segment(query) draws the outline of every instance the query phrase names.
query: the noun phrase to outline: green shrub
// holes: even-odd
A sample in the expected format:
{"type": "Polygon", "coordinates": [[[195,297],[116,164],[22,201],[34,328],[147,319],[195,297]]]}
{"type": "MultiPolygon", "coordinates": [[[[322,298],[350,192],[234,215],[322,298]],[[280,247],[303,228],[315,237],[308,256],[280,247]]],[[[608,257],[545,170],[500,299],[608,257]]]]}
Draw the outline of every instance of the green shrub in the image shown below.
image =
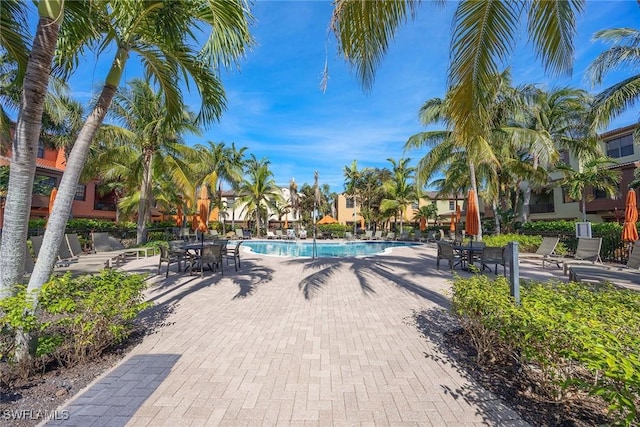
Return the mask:
{"type": "Polygon", "coordinates": [[[143,275],[133,275],[113,270],[105,270],[96,275],[72,278],[69,274],[55,278],[44,285],[40,293],[41,327],[37,356],[50,356],[65,364],[73,365],[101,354],[104,350],[125,340],[134,329],[133,321],[141,311],[150,305],[144,302],[143,290],[147,287],[143,275]]]}
{"type": "Polygon", "coordinates": [[[607,286],[592,287],[574,283],[529,283],[522,286],[520,307],[514,304],[509,294],[509,284],[505,278],[490,279],[485,276],[475,276],[467,279],[457,278],[454,282],[452,308],[477,350],[479,363],[501,360],[516,359],[525,372],[535,376],[535,380],[549,396],[559,399],[570,389],[581,388],[604,399],[617,423],[629,426],[640,421],[637,411],[640,397],[640,293],[607,286]]]}
{"type": "MultiPolygon", "coordinates": [[[[333,224],[326,224],[318,225],[318,233],[324,232],[328,232],[338,237],[343,238],[346,231],[353,231],[353,227],[348,227],[345,225],[337,223],[333,224]]],[[[308,234],[312,235],[312,228],[308,234]]]]}

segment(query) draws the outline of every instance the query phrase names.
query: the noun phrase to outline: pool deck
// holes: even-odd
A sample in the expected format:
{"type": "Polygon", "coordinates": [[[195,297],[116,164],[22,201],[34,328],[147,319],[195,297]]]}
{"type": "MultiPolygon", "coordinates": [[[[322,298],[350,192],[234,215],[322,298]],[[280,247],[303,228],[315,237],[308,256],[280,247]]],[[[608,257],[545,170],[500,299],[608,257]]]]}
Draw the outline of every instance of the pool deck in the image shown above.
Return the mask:
{"type": "MultiPolygon", "coordinates": [[[[475,426],[528,426],[497,398],[472,381],[448,356],[441,334],[457,326],[448,313],[451,272],[446,268],[436,270],[434,244],[412,247],[399,247],[384,255],[343,259],[334,258],[308,259],[278,258],[243,252],[241,270],[225,265],[224,275],[208,273],[202,278],[172,271],[166,280],[164,274],[151,277],[147,296],[156,306],[145,319],[156,330],[144,338],[122,361],[68,401],[61,409],[68,411],[68,419],[48,421],[48,426],[217,426],[475,426]]],[[[560,269],[524,263],[520,265],[521,277],[539,279],[562,278],[560,269]]],[[[130,261],[122,268],[134,272],[156,273],[158,256],[130,261]]],[[[462,276],[470,274],[456,270],[462,276]]]]}

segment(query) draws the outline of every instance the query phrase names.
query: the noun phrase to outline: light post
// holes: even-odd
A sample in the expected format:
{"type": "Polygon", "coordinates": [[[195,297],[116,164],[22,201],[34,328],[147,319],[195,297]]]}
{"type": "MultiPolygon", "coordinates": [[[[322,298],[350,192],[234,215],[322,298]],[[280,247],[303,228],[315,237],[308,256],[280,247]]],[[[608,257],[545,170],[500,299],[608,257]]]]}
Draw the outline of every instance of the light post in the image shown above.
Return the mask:
{"type": "Polygon", "coordinates": [[[231,209],[232,213],[232,230],[230,231],[235,231],[235,211],[234,207],[235,199],[233,198],[227,198],[227,204],[230,209],[231,209]]]}
{"type": "Polygon", "coordinates": [[[222,215],[221,213],[222,219],[222,232],[224,236],[226,233],[225,219],[227,214],[228,201],[224,200],[222,202],[222,215]]]}

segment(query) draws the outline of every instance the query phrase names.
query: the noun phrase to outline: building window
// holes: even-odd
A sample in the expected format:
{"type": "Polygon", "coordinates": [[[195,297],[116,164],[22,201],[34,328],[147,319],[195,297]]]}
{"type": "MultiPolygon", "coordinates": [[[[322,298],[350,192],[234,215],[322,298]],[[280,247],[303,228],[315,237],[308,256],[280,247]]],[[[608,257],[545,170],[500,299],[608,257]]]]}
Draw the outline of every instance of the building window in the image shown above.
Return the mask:
{"type": "Polygon", "coordinates": [[[454,211],[456,209],[455,202],[456,201],[449,201],[449,209],[450,211],[454,211]]]}
{"type": "Polygon", "coordinates": [[[37,156],[37,158],[39,158],[43,159],[45,156],[45,151],[44,144],[41,140],[38,145],[37,156]]]}
{"type": "Polygon", "coordinates": [[[85,201],[86,193],[86,186],[83,184],[78,184],[76,190],[75,197],[74,195],[74,200],[76,200],[85,201]]]}
{"type": "Polygon", "coordinates": [[[607,156],[614,158],[618,158],[635,154],[634,153],[633,142],[633,134],[629,134],[624,136],[610,140],[606,142],[606,148],[607,156]]]}
{"type": "Polygon", "coordinates": [[[575,200],[569,196],[568,191],[565,187],[562,187],[562,191],[563,203],[572,203],[577,201],[575,200]]]}
{"type": "MultiPolygon", "coordinates": [[[[40,188],[44,188],[51,189],[57,186],[57,179],[54,177],[43,175],[36,175],[35,178],[35,186],[40,188]]],[[[37,190],[36,188],[36,192],[38,192],[37,190]]]]}
{"type": "Polygon", "coordinates": [[[346,201],[346,208],[354,209],[354,199],[352,198],[347,198],[346,201]]]}

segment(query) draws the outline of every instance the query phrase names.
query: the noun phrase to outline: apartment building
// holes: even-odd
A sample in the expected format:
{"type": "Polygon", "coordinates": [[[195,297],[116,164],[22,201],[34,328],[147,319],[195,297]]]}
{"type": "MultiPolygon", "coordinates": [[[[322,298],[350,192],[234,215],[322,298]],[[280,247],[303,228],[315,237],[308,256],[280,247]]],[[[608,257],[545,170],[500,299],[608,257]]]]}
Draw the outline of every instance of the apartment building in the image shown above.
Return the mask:
{"type": "MultiPolygon", "coordinates": [[[[621,180],[619,186],[618,196],[613,200],[600,191],[595,191],[590,188],[586,190],[587,200],[586,206],[587,220],[594,222],[608,222],[613,221],[624,222],[625,197],[629,184],[633,179],[634,170],[640,165],[640,149],[635,147],[633,141],[633,133],[638,125],[631,125],[609,131],[601,135],[603,152],[608,156],[617,160],[618,164],[612,167],[621,172],[621,180]]],[[[560,185],[551,189],[533,192],[530,203],[530,221],[564,219],[569,220],[582,219],[582,209],[580,201],[572,200],[560,185]]],[[[561,153],[564,162],[578,168],[578,161],[566,152],[561,153]]],[[[551,178],[558,181],[561,177],[560,173],[554,173],[551,178]]]]}
{"type": "MultiPolygon", "coordinates": [[[[99,185],[99,180],[92,180],[85,183],[78,183],[72,209],[72,216],[78,218],[87,218],[109,220],[116,220],[116,201],[113,193],[100,195],[95,188],[99,185]]],[[[63,149],[48,149],[41,143],[38,149],[36,163],[36,172],[35,176],[42,184],[52,188],[59,185],[66,166],[66,160],[63,149]]],[[[49,196],[33,194],[30,219],[46,218],[49,213],[49,196]]],[[[5,156],[0,156],[0,166],[9,166],[11,161],[10,153],[5,156]]],[[[4,216],[4,200],[0,200],[0,229],[2,228],[4,216]]]]}

